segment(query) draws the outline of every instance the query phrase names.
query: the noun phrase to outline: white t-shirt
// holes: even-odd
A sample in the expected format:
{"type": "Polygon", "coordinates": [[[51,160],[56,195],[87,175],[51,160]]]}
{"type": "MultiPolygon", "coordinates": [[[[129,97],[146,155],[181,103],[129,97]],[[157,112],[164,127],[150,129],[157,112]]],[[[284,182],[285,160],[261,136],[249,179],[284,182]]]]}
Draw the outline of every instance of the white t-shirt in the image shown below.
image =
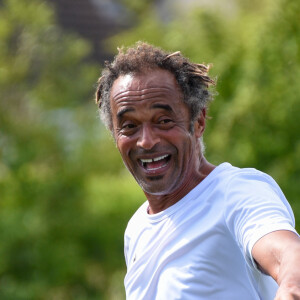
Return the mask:
{"type": "Polygon", "coordinates": [[[126,297],[130,300],[173,300],[177,299],[188,300],[196,299],[211,300],[248,300],[261,299],[266,300],[273,299],[276,293],[277,285],[272,278],[261,273],[256,267],[251,254],[252,246],[265,234],[278,230],[287,230],[294,231],[294,217],[291,208],[277,184],[270,176],[254,169],[240,169],[232,166],[228,163],[223,163],[214,169],[204,180],[177,203],[163,211],[152,216],[147,213],[148,202],[144,203],[133,216],[129,222],[125,234],[125,254],[127,269],[125,280],[126,297]]]}

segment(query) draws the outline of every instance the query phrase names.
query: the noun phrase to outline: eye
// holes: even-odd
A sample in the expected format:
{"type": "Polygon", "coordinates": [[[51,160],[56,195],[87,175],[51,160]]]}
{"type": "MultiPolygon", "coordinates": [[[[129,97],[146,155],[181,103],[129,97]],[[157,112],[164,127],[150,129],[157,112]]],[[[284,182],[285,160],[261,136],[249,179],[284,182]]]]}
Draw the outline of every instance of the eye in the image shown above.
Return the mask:
{"type": "Polygon", "coordinates": [[[130,121],[126,121],[121,125],[119,130],[121,134],[126,135],[130,135],[134,134],[134,133],[136,130],[137,126],[134,122],[130,121]]]}
{"type": "Polygon", "coordinates": [[[129,124],[124,124],[122,127],[122,129],[132,129],[136,127],[136,125],[132,123],[127,123],[129,124]]]}
{"type": "Polygon", "coordinates": [[[166,124],[172,122],[172,120],[170,119],[165,118],[167,119],[163,119],[159,121],[159,124],[166,124]]]}
{"type": "Polygon", "coordinates": [[[162,130],[167,130],[172,128],[174,126],[174,122],[171,118],[167,117],[162,117],[164,118],[160,118],[157,123],[158,123],[159,128],[164,129],[162,130]]]}

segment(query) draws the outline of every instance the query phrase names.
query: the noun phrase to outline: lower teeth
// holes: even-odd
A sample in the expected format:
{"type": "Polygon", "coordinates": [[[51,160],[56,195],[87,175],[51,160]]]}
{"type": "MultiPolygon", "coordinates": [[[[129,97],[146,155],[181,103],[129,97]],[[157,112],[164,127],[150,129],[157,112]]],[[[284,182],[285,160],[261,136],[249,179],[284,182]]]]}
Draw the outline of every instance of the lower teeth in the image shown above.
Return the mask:
{"type": "Polygon", "coordinates": [[[153,170],[157,170],[166,166],[166,164],[165,164],[161,166],[156,168],[150,168],[146,169],[152,171],[153,170]]]}

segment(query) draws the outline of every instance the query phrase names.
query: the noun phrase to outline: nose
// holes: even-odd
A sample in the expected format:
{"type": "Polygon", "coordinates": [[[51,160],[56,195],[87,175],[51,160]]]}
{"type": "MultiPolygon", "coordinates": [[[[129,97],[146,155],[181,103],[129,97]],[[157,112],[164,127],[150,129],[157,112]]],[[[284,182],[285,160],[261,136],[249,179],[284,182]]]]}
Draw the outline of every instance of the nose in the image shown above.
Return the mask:
{"type": "Polygon", "coordinates": [[[153,148],[155,145],[159,143],[160,139],[155,133],[151,127],[151,125],[149,124],[143,124],[141,132],[137,142],[137,146],[141,148],[149,150],[153,148]]]}

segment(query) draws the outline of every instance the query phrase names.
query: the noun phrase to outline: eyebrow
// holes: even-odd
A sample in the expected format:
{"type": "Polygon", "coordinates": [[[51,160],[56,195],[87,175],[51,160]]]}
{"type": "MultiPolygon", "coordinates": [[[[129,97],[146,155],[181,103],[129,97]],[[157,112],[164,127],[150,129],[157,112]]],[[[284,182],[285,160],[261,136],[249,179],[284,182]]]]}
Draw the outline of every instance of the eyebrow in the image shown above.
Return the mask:
{"type": "MultiPolygon", "coordinates": [[[[164,104],[156,103],[151,106],[151,109],[162,109],[171,112],[173,112],[173,110],[170,105],[164,104]]],[[[119,120],[122,119],[123,115],[129,112],[133,112],[136,109],[128,107],[130,108],[125,108],[121,110],[117,113],[117,117],[119,120]]]]}
{"type": "Polygon", "coordinates": [[[117,118],[120,120],[125,113],[135,111],[135,109],[131,108],[125,108],[121,110],[117,113],[117,118]]]}

